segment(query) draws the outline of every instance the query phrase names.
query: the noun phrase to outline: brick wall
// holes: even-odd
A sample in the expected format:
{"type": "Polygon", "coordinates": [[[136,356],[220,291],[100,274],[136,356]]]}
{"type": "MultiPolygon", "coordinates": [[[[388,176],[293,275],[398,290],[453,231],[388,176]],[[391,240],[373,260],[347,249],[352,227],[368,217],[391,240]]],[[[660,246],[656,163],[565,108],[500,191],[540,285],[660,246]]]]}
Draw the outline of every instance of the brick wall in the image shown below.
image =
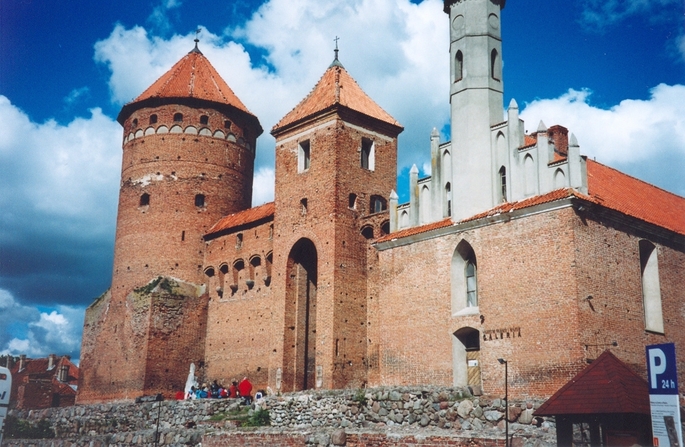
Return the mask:
{"type": "Polygon", "coordinates": [[[255,389],[265,389],[269,384],[269,369],[270,355],[276,344],[273,335],[273,326],[281,324],[273,318],[272,266],[273,221],[240,227],[208,242],[206,251],[205,268],[214,272],[212,277],[206,277],[210,297],[207,327],[206,354],[206,379],[217,380],[227,387],[233,378],[238,381],[247,376],[253,384],[255,389]],[[238,234],[243,242],[238,243],[238,234]]]}

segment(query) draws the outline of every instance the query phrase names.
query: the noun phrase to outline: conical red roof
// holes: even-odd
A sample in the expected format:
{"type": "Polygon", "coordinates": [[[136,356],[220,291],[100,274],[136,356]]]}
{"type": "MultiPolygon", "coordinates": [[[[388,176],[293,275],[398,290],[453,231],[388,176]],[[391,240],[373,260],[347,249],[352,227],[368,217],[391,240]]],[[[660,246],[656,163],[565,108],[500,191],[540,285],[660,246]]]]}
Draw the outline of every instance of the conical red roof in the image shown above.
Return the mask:
{"type": "Polygon", "coordinates": [[[288,126],[337,105],[343,106],[402,129],[400,124],[369,97],[345,69],[336,59],[326,71],[311,92],[292,110],[281,119],[272,129],[272,135],[288,126]]]}
{"type": "Polygon", "coordinates": [[[249,115],[254,116],[247,108],[223,79],[205,56],[196,47],[185,56],[134,100],[124,106],[119,116],[119,121],[123,122],[140,103],[147,103],[151,101],[163,101],[173,99],[185,99],[190,98],[209,101],[220,104],[231,106],[249,115]]]}

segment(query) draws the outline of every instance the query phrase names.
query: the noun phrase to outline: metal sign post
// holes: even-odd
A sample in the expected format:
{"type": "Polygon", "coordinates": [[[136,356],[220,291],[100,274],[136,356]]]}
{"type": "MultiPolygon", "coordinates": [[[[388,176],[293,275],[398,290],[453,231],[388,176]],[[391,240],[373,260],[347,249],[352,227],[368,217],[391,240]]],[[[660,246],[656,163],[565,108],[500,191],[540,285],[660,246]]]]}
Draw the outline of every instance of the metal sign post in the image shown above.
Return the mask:
{"type": "Polygon", "coordinates": [[[676,361],[675,346],[672,342],[667,344],[651,345],[646,347],[646,354],[650,399],[653,439],[653,446],[658,447],[683,447],[683,440],[680,413],[676,361]]]}
{"type": "Polygon", "coordinates": [[[4,432],[4,421],[8,411],[11,389],[11,375],[9,369],[5,367],[0,367],[0,443],[1,445],[4,432]]]}

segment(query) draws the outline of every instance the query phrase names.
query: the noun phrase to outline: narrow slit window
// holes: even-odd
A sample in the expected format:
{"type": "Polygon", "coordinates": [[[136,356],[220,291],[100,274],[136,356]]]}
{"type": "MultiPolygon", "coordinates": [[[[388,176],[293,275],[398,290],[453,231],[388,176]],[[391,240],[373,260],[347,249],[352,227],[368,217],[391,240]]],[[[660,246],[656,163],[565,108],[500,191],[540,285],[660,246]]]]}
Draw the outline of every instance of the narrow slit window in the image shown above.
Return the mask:
{"type": "Polygon", "coordinates": [[[197,194],[195,197],[195,206],[198,207],[204,207],[205,205],[205,195],[201,194],[197,194]]]}
{"type": "Polygon", "coordinates": [[[362,138],[361,157],[361,167],[368,170],[375,170],[375,146],[373,141],[366,138],[362,138]]]}
{"type": "Polygon", "coordinates": [[[238,233],[236,237],[236,249],[240,249],[242,247],[243,243],[243,235],[242,233],[238,233]]]}
{"type": "Polygon", "coordinates": [[[500,201],[503,202],[507,202],[507,194],[506,173],[506,169],[503,165],[499,170],[500,188],[500,201]]]}
{"type": "Polygon", "coordinates": [[[298,172],[302,172],[307,171],[310,167],[311,160],[310,145],[310,141],[306,140],[299,143],[298,148],[298,172]]]}
{"type": "Polygon", "coordinates": [[[301,210],[301,215],[303,216],[307,214],[308,206],[308,202],[306,198],[302,198],[300,202],[301,210]]]}

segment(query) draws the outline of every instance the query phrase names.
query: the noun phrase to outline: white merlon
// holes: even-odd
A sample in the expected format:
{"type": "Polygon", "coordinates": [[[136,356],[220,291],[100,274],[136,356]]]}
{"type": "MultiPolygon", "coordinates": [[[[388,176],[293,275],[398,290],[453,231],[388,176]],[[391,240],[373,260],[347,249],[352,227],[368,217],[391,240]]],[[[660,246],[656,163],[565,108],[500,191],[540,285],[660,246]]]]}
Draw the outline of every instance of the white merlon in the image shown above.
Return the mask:
{"type": "Polygon", "coordinates": [[[419,172],[417,167],[414,163],[410,171],[410,211],[409,209],[410,225],[413,226],[417,226],[419,223],[419,199],[418,176],[419,172]]]}
{"type": "Polygon", "coordinates": [[[397,214],[398,200],[399,198],[395,190],[392,190],[390,194],[389,200],[390,228],[390,232],[395,232],[398,228],[398,212],[397,214]]]}

